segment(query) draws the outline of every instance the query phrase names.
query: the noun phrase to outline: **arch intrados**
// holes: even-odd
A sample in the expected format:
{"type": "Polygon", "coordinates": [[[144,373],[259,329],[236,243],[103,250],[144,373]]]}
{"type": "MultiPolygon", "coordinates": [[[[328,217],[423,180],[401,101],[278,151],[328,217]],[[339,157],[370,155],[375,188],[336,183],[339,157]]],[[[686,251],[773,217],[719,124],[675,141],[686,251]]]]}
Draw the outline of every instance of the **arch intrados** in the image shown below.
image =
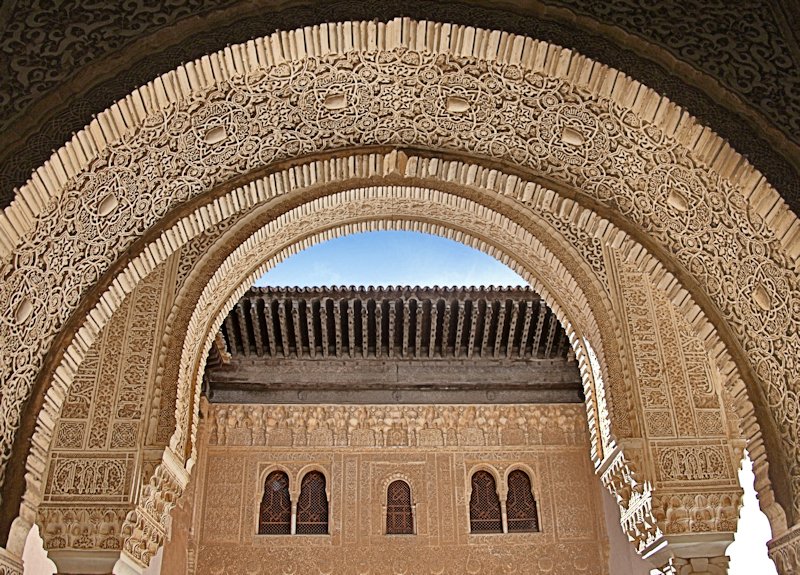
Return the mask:
{"type": "Polygon", "coordinates": [[[507,487],[510,474],[515,471],[521,471],[527,475],[531,488],[532,495],[536,496],[538,489],[535,480],[537,476],[529,465],[522,463],[513,463],[506,468],[503,474],[504,483],[507,487]]]}
{"type": "Polygon", "coordinates": [[[294,492],[290,483],[290,491],[296,494],[300,494],[303,479],[310,473],[317,472],[321,474],[325,481],[325,492],[327,500],[330,502],[330,495],[331,483],[330,470],[327,469],[322,465],[315,463],[314,463],[303,466],[296,474],[296,485],[294,492]]]}
{"type": "Polygon", "coordinates": [[[489,464],[483,463],[477,463],[470,467],[466,475],[466,482],[465,497],[468,508],[469,506],[469,500],[472,493],[472,479],[475,474],[482,471],[490,474],[494,480],[495,484],[495,489],[498,497],[502,497],[503,494],[502,479],[501,475],[495,467],[489,464]]]}
{"type": "Polygon", "coordinates": [[[291,471],[282,464],[273,463],[259,470],[258,477],[258,483],[259,487],[256,493],[257,496],[260,497],[259,493],[263,492],[267,477],[273,472],[277,471],[285,474],[291,486],[291,471]]]}
{"type": "Polygon", "coordinates": [[[382,493],[382,498],[384,507],[388,505],[388,490],[391,485],[396,482],[400,482],[405,483],[409,490],[412,507],[415,505],[414,500],[414,483],[410,477],[406,473],[395,471],[384,477],[381,483],[382,493]]]}

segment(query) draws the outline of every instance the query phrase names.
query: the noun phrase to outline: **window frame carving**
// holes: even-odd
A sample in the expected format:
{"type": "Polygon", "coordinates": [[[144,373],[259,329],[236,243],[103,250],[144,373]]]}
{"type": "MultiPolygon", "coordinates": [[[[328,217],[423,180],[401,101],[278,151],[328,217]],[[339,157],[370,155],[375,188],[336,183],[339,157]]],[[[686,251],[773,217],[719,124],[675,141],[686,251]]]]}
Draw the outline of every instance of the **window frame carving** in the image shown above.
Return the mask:
{"type": "Polygon", "coordinates": [[[286,467],[279,465],[270,465],[260,471],[259,476],[259,486],[255,493],[262,495],[254,502],[254,506],[258,509],[255,519],[255,529],[254,533],[256,536],[283,537],[294,534],[294,521],[295,499],[292,489],[292,474],[286,467]],[[290,528],[288,533],[261,533],[261,507],[266,489],[266,482],[270,475],[277,472],[285,474],[287,481],[287,487],[290,505],[290,528]]]}
{"type": "Polygon", "coordinates": [[[527,466],[519,465],[515,465],[508,468],[504,474],[505,492],[504,523],[507,533],[512,534],[521,534],[542,533],[542,527],[540,518],[539,507],[536,495],[537,490],[533,479],[535,475],[527,466]],[[509,505],[509,494],[511,493],[510,484],[511,475],[515,473],[522,473],[526,478],[530,487],[530,493],[533,504],[534,521],[536,528],[535,530],[511,530],[511,509],[509,505]]]}

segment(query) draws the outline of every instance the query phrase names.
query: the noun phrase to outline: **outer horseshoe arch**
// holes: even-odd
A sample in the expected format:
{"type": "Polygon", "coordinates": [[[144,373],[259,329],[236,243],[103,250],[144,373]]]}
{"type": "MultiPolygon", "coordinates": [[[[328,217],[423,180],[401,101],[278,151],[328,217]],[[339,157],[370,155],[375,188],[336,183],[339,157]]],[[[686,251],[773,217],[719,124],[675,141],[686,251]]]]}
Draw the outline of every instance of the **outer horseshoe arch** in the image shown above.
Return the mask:
{"type": "MultiPolygon", "coordinates": [[[[233,176],[285,157],[367,143],[411,144],[500,159],[581,189],[585,195],[674,255],[674,263],[702,287],[720,325],[729,325],[775,411],[780,435],[792,449],[800,449],[785,400],[796,397],[797,370],[788,368],[785,349],[774,348],[773,326],[798,339],[797,221],[765,181],[737,154],[675,106],[619,74],[572,53],[522,37],[441,24],[398,20],[387,23],[348,23],[318,27],[237,46],[166,75],[109,110],[43,167],[4,213],[0,244],[4,245],[3,343],[13,350],[2,377],[18,396],[26,398],[54,335],[66,324],[82,295],[137,237],[181,202],[201,194],[233,176]],[[429,73],[429,84],[412,91],[411,110],[425,112],[409,118],[398,105],[409,95],[390,89],[383,99],[369,95],[373,72],[386,69],[429,73]],[[284,107],[252,107],[266,85],[286,88],[284,107]],[[281,132],[254,111],[283,110],[300,130],[281,132]],[[362,116],[368,101],[389,113],[373,126],[352,121],[354,110],[362,116]],[[722,262],[738,255],[742,264],[732,279],[744,286],[734,295],[720,288],[731,280],[722,262]],[[318,83],[321,74],[333,79],[366,62],[351,82],[318,83]],[[701,240],[713,224],[722,240],[716,252],[701,240]],[[65,293],[67,305],[51,311],[47,302],[65,293]],[[633,148],[612,148],[617,138],[625,136],[633,148]],[[333,129],[343,137],[318,139],[320,131],[333,129]],[[255,124],[266,130],[255,138],[247,129],[255,124]],[[527,120],[515,111],[534,110],[527,120]],[[167,165],[175,173],[158,172],[167,165]]],[[[10,417],[3,434],[3,464],[7,463],[19,415],[19,406],[2,405],[10,417]]],[[[105,320],[102,312],[92,316],[76,349],[75,362],[105,320]]],[[[764,405],[756,405],[765,433],[774,428],[764,405]]],[[[120,283],[106,302],[109,311],[127,289],[120,283]]],[[[783,498],[792,498],[792,486],[786,485],[783,498]]]]}

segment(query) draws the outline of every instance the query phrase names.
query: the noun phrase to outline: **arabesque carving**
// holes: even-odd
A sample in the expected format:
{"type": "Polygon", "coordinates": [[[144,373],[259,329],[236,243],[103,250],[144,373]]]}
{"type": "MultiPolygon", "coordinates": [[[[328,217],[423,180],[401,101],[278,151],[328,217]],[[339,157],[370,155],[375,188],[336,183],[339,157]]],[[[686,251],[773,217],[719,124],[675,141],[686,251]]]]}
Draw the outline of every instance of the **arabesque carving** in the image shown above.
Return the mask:
{"type": "Polygon", "coordinates": [[[23,575],[23,566],[21,561],[9,556],[5,550],[0,550],[0,575],[23,575]]]}
{"type": "MultiPolygon", "coordinates": [[[[703,166],[688,147],[681,146],[677,109],[653,123],[583,88],[526,68],[539,45],[519,39],[519,54],[510,59],[511,65],[395,48],[382,52],[309,57],[301,66],[285,62],[224,81],[225,96],[211,102],[204,93],[190,116],[179,104],[161,120],[125,138],[124,146],[111,145],[92,173],[78,175],[46,218],[38,217],[37,231],[30,239],[27,257],[19,250],[4,289],[7,314],[17,314],[2,325],[8,330],[3,339],[14,353],[7,380],[17,396],[25,397],[31,381],[24,375],[35,372],[48,341],[70,314],[70,299],[54,313],[43,313],[45,301],[57,292],[78,293],[140,233],[174,206],[210,187],[225,174],[244,171],[292,155],[368,143],[415,144],[460,150],[510,161],[563,180],[610,204],[667,248],[691,270],[735,329],[767,388],[773,413],[782,424],[784,443],[797,448],[796,426],[785,406],[784,385],[794,386],[796,376],[778,377],[793,365],[785,350],[797,346],[774,344],[775,332],[797,339],[797,280],[773,230],[778,220],[766,220],[748,208],[740,187],[703,166]],[[718,287],[755,276],[768,299],[753,297],[758,285],[734,295],[718,287]],[[51,253],[75,254],[75,258],[31,267],[35,251],[46,245],[51,253]],[[704,237],[710,233],[733,252],[710,253],[704,237]],[[126,149],[147,148],[143,161],[125,166],[126,149]],[[105,254],[97,267],[83,249],[89,245],[105,254]],[[33,237],[59,238],[75,245],[58,247],[33,237]],[[370,102],[370,116],[356,116],[354,110],[370,102]],[[75,235],[57,232],[67,222],[75,223],[75,235]],[[59,287],[45,284],[44,277],[63,277],[59,287]],[[711,220],[694,217],[697,210],[710,210],[711,220]],[[593,151],[609,146],[601,164],[593,151]],[[285,128],[259,134],[258,125],[285,128]],[[164,125],[176,135],[157,134],[164,125]],[[455,110],[448,100],[466,102],[455,110]],[[19,319],[26,319],[24,331],[17,328],[19,319]],[[679,188],[678,197],[664,191],[679,188]],[[564,137],[569,130],[583,136],[564,137]],[[136,197],[118,194],[125,189],[136,197]],[[683,213],[681,206],[695,206],[683,213]],[[492,108],[490,102],[506,103],[492,108]]],[[[190,84],[201,82],[195,67],[190,84]]],[[[260,45],[267,63],[273,57],[260,45]]],[[[4,409],[13,419],[18,409],[4,409]]]]}
{"type": "MultiPolygon", "coordinates": [[[[638,477],[637,466],[626,459],[621,451],[609,459],[606,469],[601,471],[601,481],[615,499],[620,509],[620,521],[623,531],[639,553],[643,553],[648,547],[657,541],[663,536],[663,532],[654,515],[652,483],[646,481],[642,482],[638,477]]],[[[633,451],[627,450],[628,454],[633,451]]]]}
{"type": "Polygon", "coordinates": [[[87,549],[120,550],[123,544],[122,531],[123,522],[131,506],[123,507],[104,506],[100,507],[40,507],[38,521],[43,541],[43,545],[46,550],[63,549],[87,549]]]}
{"type": "MultiPolygon", "coordinates": [[[[52,203],[2,272],[8,280],[0,291],[4,312],[0,344],[5,351],[1,374],[9,389],[0,406],[8,419],[4,428],[2,462],[6,462],[20,415],[14,397],[25,399],[50,342],[77,304],[81,295],[134,239],[177,204],[236,174],[291,155],[370,143],[409,144],[464,151],[516,163],[575,185],[621,212],[673,253],[697,278],[733,326],[753,365],[757,364],[786,443],[795,453],[797,428],[784,392],[795,389],[797,370],[787,349],[796,349],[799,298],[796,274],[775,230],[787,230],[773,216],[765,220],[745,202],[743,192],[770,197],[766,188],[738,188],[748,180],[739,172],[732,182],[703,165],[703,154],[681,145],[677,115],[666,112],[654,123],[587,90],[518,66],[527,45],[531,56],[537,45],[520,40],[514,63],[486,63],[406,49],[310,57],[302,65],[285,63],[228,80],[218,92],[199,95],[192,115],[178,104],[156,122],[154,115],[140,132],[124,136],[124,144],[111,146],[95,164],[96,173],[78,175],[56,205],[52,203]],[[381,111],[368,126],[346,103],[381,111]],[[302,132],[252,132],[281,124],[304,127],[302,132]],[[733,295],[721,287],[731,272],[742,288],[733,295]],[[724,255],[709,251],[711,233],[716,244],[729,247],[724,255]],[[285,116],[265,118],[257,115],[266,110],[285,116]],[[175,135],[159,133],[157,126],[170,126],[175,135]],[[134,161],[129,149],[147,149],[134,161]],[[54,307],[52,298],[61,298],[67,303],[54,307]],[[59,276],[60,287],[47,283],[59,276]],[[436,97],[425,101],[422,93],[436,97]]],[[[100,313],[81,335],[76,364],[106,318],[100,313]]],[[[128,270],[125,286],[115,284],[117,298],[140,278],[128,270]]],[[[147,256],[158,261],[175,246],[147,256]]],[[[721,163],[736,156],[721,152],[721,163]]]]}
{"type": "Polygon", "coordinates": [[[445,405],[393,406],[271,406],[236,404],[220,404],[209,413],[209,445],[302,447],[306,446],[413,447],[438,447],[506,445],[511,446],[562,444],[575,445],[586,441],[586,424],[576,415],[584,412],[583,406],[567,405],[513,405],[449,406],[445,405]]]}
{"type": "Polygon", "coordinates": [[[311,574],[336,573],[342,574],[399,572],[404,573],[537,573],[600,575],[609,573],[604,556],[605,536],[600,525],[599,489],[588,454],[585,413],[582,405],[466,406],[382,405],[350,406],[305,405],[267,406],[211,404],[202,425],[194,502],[195,513],[183,515],[189,523],[172,527],[195,534],[191,551],[185,554],[185,564],[194,564],[193,575],[273,570],[280,567],[311,574]],[[485,535],[469,533],[468,490],[471,469],[488,467],[501,476],[521,465],[530,475],[539,505],[540,532],[485,535]],[[258,535],[258,512],[266,474],[277,467],[287,473],[292,491],[308,469],[324,470],[330,497],[329,536],[258,535]],[[413,535],[387,535],[385,508],[387,483],[400,477],[412,486],[415,527],[413,535]],[[266,426],[273,430],[286,429],[296,438],[312,436],[322,430],[342,428],[344,441],[331,445],[312,445],[296,440],[289,444],[221,444],[219,429],[225,429],[225,438],[260,435],[266,426]],[[548,430],[527,444],[473,445],[458,442],[475,432],[492,435],[499,429],[548,430]],[[395,431],[408,440],[414,429],[432,431],[455,440],[432,449],[410,441],[391,441],[395,431]],[[367,431],[395,446],[388,450],[382,441],[363,445],[359,431],[367,431]]]}
{"type": "Polygon", "coordinates": [[[797,575],[800,571],[800,528],[795,527],[784,535],[775,539],[768,544],[770,558],[774,561],[779,574],[782,575],[797,575]]]}
{"type": "Polygon", "coordinates": [[[176,473],[165,462],[158,465],[148,484],[143,486],[137,507],[128,513],[122,528],[124,540],[123,554],[141,567],[146,567],[163,544],[171,526],[170,513],[184,489],[188,478],[182,469],[176,473]]]}

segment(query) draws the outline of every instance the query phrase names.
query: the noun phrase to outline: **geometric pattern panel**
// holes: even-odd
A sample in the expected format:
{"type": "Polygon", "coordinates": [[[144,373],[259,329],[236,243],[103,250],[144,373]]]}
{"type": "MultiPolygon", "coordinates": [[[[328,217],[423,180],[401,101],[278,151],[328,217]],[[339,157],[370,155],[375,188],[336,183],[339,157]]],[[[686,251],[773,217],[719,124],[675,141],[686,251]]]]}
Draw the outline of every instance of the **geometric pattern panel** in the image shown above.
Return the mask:
{"type": "Polygon", "coordinates": [[[297,534],[312,534],[323,535],[328,533],[328,506],[325,477],[320,471],[312,471],[303,476],[297,507],[297,521],[296,530],[297,534]]]}
{"type": "Polygon", "coordinates": [[[387,503],[386,534],[413,534],[414,530],[410,487],[407,483],[401,480],[395,480],[389,486],[387,492],[387,503]]]}
{"type": "MultiPolygon", "coordinates": [[[[507,573],[510,565],[519,565],[517,572],[580,575],[607,575],[600,489],[588,452],[589,435],[584,431],[576,442],[568,429],[586,423],[585,407],[576,405],[560,413],[565,425],[555,426],[542,445],[429,445],[406,442],[390,446],[363,443],[355,432],[344,443],[316,445],[309,441],[308,429],[315,425],[313,416],[289,420],[289,409],[269,408],[276,429],[293,428],[293,437],[305,437],[302,442],[275,444],[221,444],[211,440],[220,433],[201,428],[199,435],[195,506],[202,505],[204,511],[186,517],[192,524],[173,524],[172,529],[189,531],[190,575],[283,572],[352,575],[363,573],[507,573]],[[470,530],[470,487],[473,475],[489,467],[500,477],[512,476],[520,463],[536,478],[539,521],[552,528],[537,532],[497,533],[477,533],[470,530]],[[293,489],[315,473],[320,510],[328,509],[327,532],[311,537],[259,535],[254,501],[260,501],[264,493],[264,478],[277,468],[286,473],[293,489]],[[395,501],[406,519],[404,532],[413,536],[392,536],[386,512],[394,514],[395,501]],[[399,486],[399,498],[390,495],[399,486]]],[[[223,422],[217,415],[237,413],[235,405],[211,404],[205,422],[223,422]]],[[[368,406],[364,418],[382,408],[412,413],[414,406],[368,406]]],[[[546,413],[555,406],[532,406],[525,412],[530,419],[535,411],[546,413]]],[[[334,406],[327,416],[338,422],[337,411],[348,412],[345,406],[334,406]]],[[[225,416],[228,438],[237,418],[225,416]]],[[[301,406],[305,414],[317,413],[316,406],[301,406]]],[[[298,534],[304,501],[298,500],[298,534]]],[[[500,509],[495,486],[495,517],[499,519],[500,509]]],[[[259,425],[255,418],[242,418],[250,426],[259,425]]],[[[359,420],[358,410],[346,419],[359,420]]]]}

